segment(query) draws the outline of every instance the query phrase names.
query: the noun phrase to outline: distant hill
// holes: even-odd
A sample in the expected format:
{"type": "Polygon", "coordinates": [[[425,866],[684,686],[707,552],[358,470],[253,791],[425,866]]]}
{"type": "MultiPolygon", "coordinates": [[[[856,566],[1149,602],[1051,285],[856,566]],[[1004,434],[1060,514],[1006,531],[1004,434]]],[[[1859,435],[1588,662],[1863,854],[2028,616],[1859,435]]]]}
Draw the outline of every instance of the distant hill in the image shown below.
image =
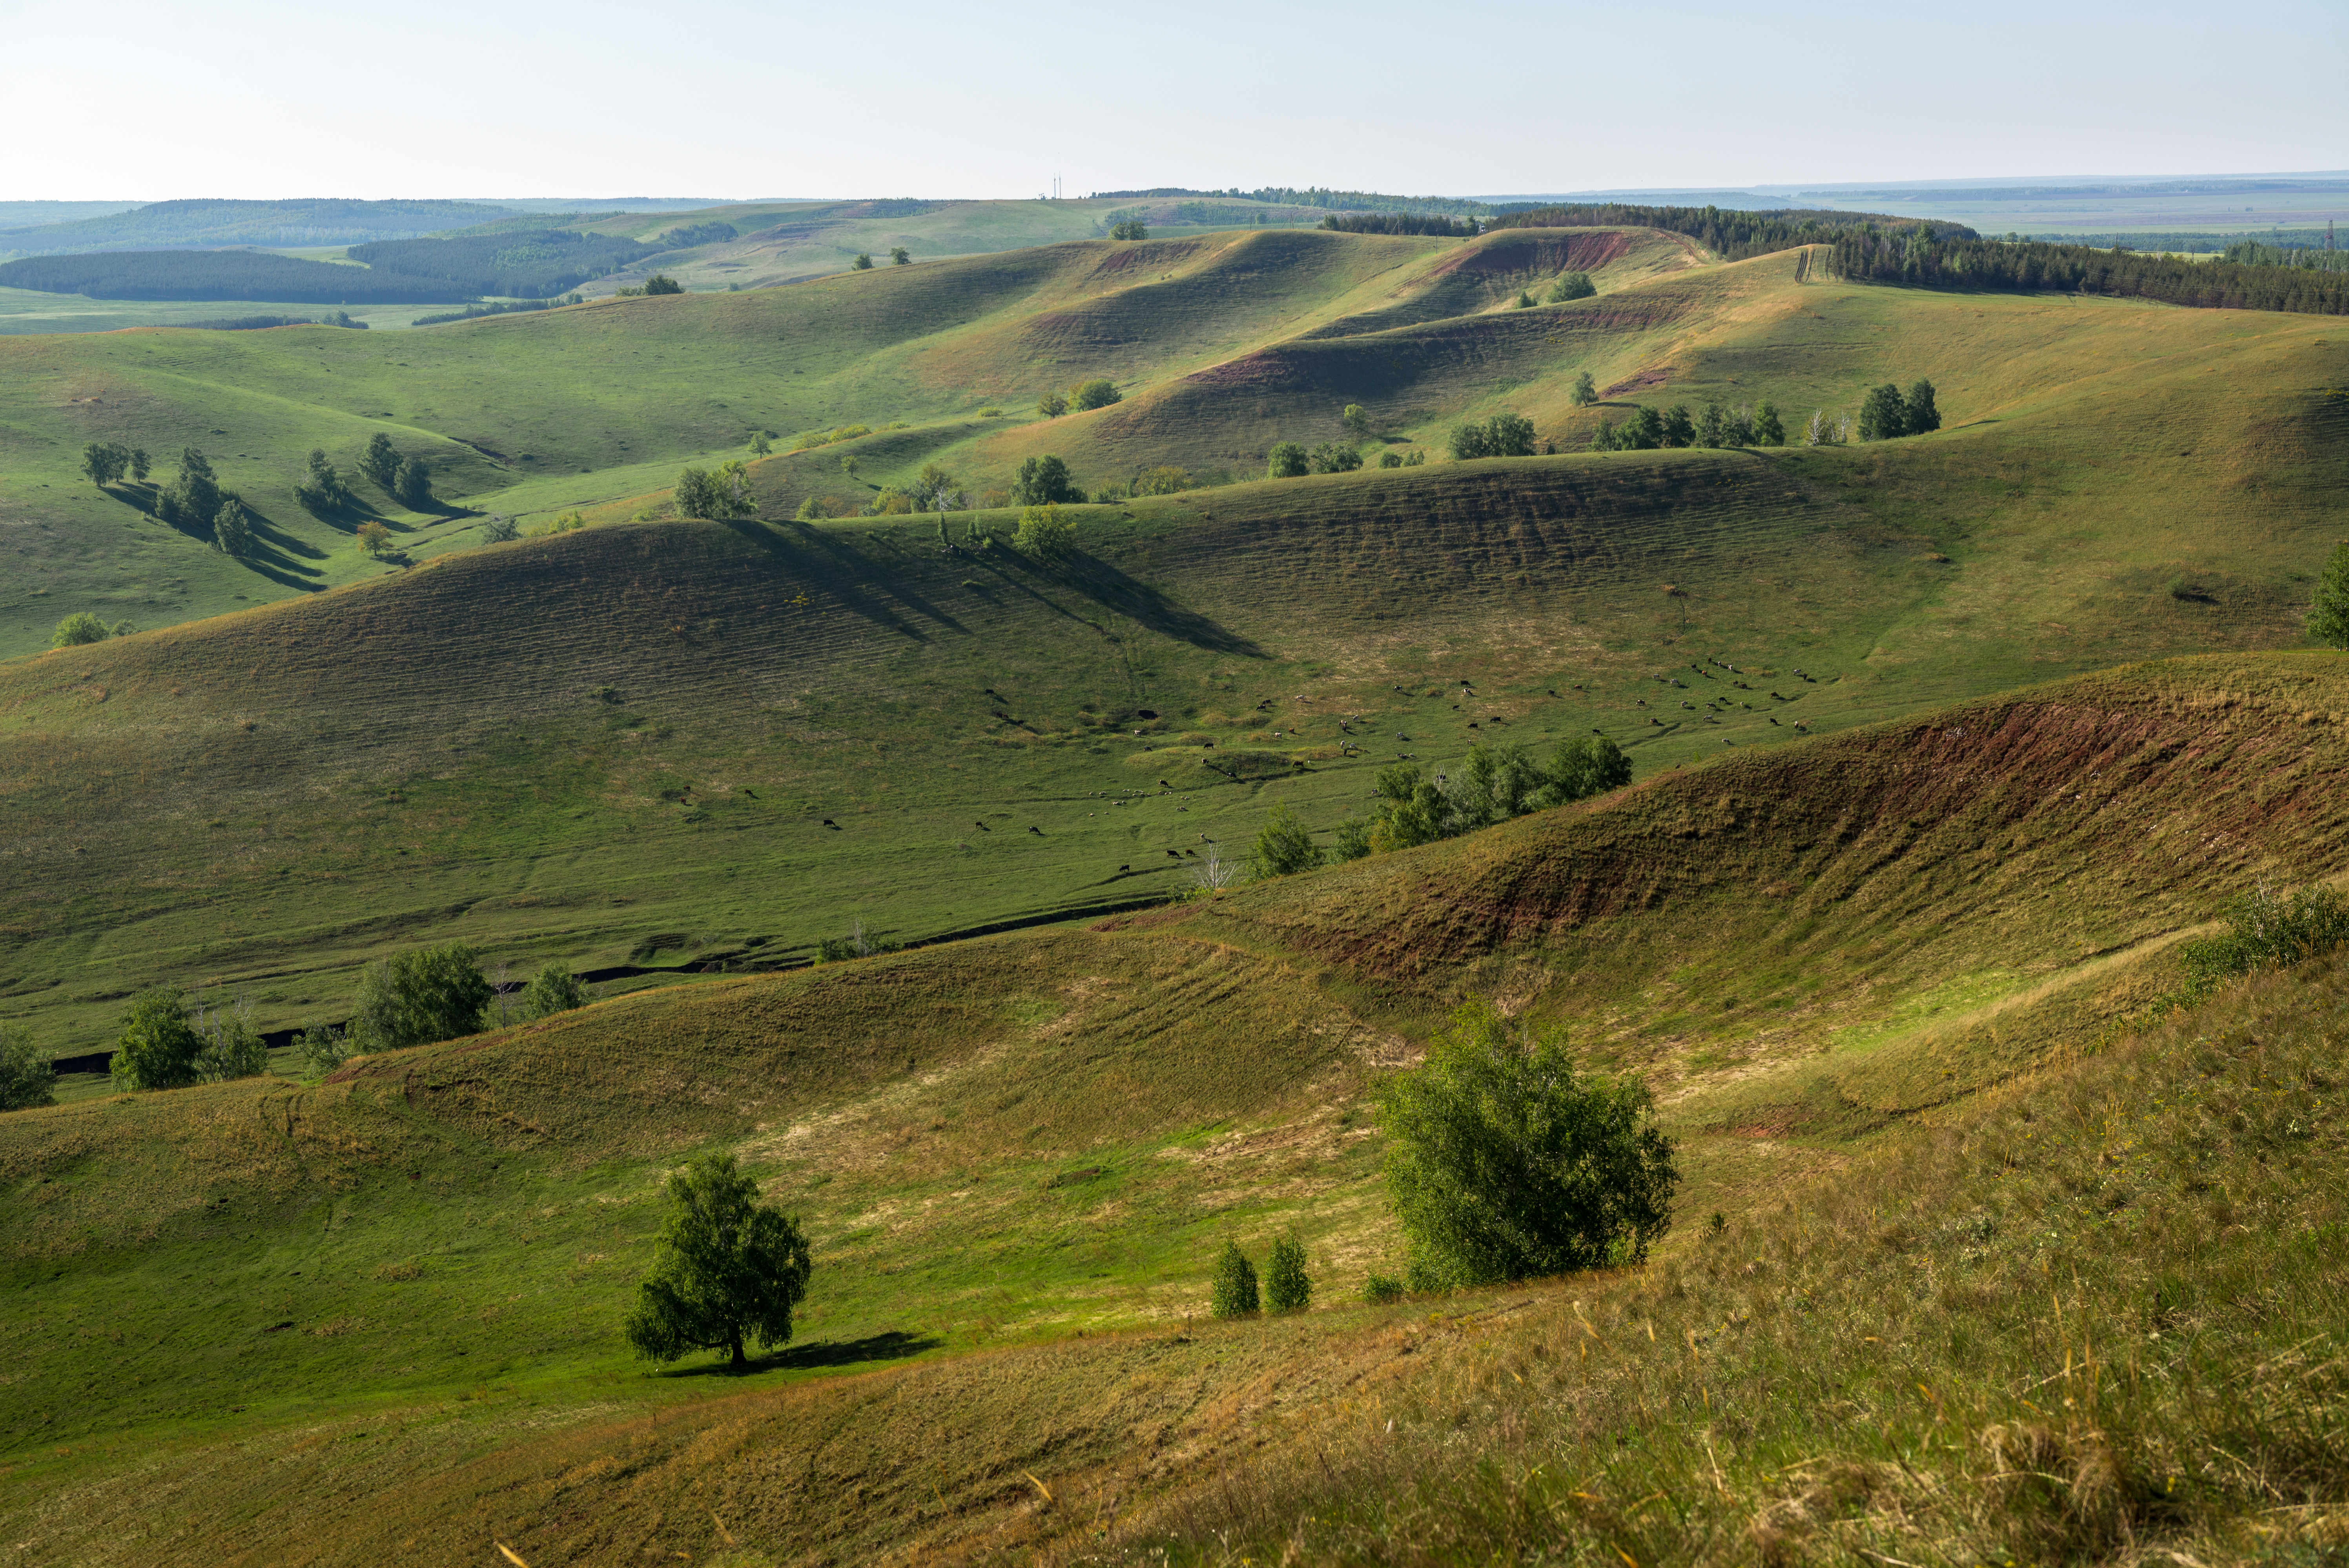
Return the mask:
{"type": "Polygon", "coordinates": [[[197,251],[124,252],[26,257],[0,263],[0,287],[84,295],[95,298],[182,301],[234,300],[351,304],[459,303],[480,292],[443,279],[388,273],[238,249],[197,251]]]}
{"type": "Polygon", "coordinates": [[[191,200],[164,201],[68,222],[50,222],[35,231],[0,230],[0,253],[18,255],[186,246],[254,245],[285,247],[362,243],[369,241],[414,237],[477,224],[510,215],[512,210],[489,204],[444,201],[364,201],[336,199],[304,199],[283,201],[191,200]]]}
{"type": "Polygon", "coordinates": [[[23,229],[104,217],[137,208],[140,203],[129,201],[0,201],[0,234],[23,229]]]}
{"type": "MultiPolygon", "coordinates": [[[[348,256],[380,273],[398,275],[426,286],[440,286],[475,294],[522,298],[550,298],[654,253],[661,247],[625,239],[556,229],[542,229],[442,239],[390,240],[350,247],[348,256]]],[[[727,240],[735,237],[730,225],[714,225],[727,240]]]]}

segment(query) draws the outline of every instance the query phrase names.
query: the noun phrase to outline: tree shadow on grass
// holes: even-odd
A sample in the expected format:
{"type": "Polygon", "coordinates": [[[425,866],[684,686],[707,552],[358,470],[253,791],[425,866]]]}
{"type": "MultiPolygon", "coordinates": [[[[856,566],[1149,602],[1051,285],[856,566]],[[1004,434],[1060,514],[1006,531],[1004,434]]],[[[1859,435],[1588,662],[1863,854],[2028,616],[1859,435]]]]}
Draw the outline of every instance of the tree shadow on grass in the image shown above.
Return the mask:
{"type": "Polygon", "coordinates": [[[297,553],[314,559],[325,559],[325,552],[288,534],[248,502],[244,510],[254,542],[253,548],[236,560],[248,569],[280,584],[312,593],[321,586],[313,580],[322,575],[321,569],[301,563],[293,557],[297,553]]]}
{"type": "Polygon", "coordinates": [[[722,525],[778,559],[786,557],[816,577],[846,608],[904,637],[919,642],[929,641],[926,632],[905,620],[883,596],[957,634],[968,630],[954,617],[926,600],[885,569],[835,537],[803,524],[773,524],[744,520],[729,520],[722,525]],[[803,548],[791,551],[792,542],[803,548]]]}
{"type": "Polygon", "coordinates": [[[1179,603],[1108,563],[1078,552],[1061,564],[1061,578],[1093,600],[1160,634],[1206,650],[1257,659],[1270,657],[1256,641],[1179,603]]]}
{"type": "Polygon", "coordinates": [[[667,1378],[750,1376],[771,1372],[832,1368],[907,1358],[941,1346],[945,1340],[934,1336],[893,1330],[850,1341],[816,1341],[751,1357],[739,1374],[725,1360],[664,1369],[654,1375],[667,1378]]]}

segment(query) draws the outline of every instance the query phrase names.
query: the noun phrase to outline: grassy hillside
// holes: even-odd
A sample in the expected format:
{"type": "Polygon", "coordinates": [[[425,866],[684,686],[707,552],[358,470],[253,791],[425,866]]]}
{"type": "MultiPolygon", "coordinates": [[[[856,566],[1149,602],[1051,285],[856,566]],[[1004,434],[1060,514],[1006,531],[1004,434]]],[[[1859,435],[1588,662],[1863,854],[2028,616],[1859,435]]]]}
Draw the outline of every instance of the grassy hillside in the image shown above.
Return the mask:
{"type": "Polygon", "coordinates": [[[910,520],[800,525],[633,522],[444,557],[329,594],[0,666],[0,774],[29,892],[9,923],[19,975],[7,1004],[63,1056],[92,1048],[129,990],[169,975],[250,994],[273,1029],[342,1016],[355,968],[392,944],[460,935],[519,965],[558,956],[616,980],[798,960],[854,921],[905,940],[1105,910],[1179,891],[1204,837],[1245,845],[1271,805],[1291,800],[1319,830],[1366,807],[1371,769],[1404,754],[1440,768],[1487,737],[1536,746],[1602,728],[1653,771],[2135,656],[2298,640],[2289,570],[2317,560],[2311,523],[2241,547],[2188,598],[2168,587],[2157,534],[2120,575],[2005,488],[1935,518],[1889,502],[1944,489],[1954,440],[1844,452],[1557,457],[1257,483],[1081,511],[1082,555],[1053,567],[910,520]],[[1696,665],[1715,655],[1743,668],[1745,691],[1696,665]]]}
{"type": "MultiPolygon", "coordinates": [[[[627,518],[657,498],[681,463],[737,452],[751,434],[866,423],[885,435],[854,487],[843,482],[836,452],[777,461],[761,490],[786,515],[812,488],[851,496],[941,459],[979,489],[1002,482],[1024,457],[1056,450],[1092,486],[1170,459],[1204,474],[1256,472],[1274,440],[1331,438],[1345,402],[1369,407],[1385,440],[1437,449],[1454,419],[1509,408],[1534,416],[1542,438],[1569,450],[1634,400],[1775,399],[1794,423],[1810,407],[1850,408],[1872,381],[1933,375],[1954,428],[1926,444],[1949,451],[1939,472],[1836,468],[1889,517],[1948,514],[1985,521],[2016,510],[2077,519],[2070,553],[2091,535],[2123,547],[2098,556],[2122,573],[2150,570],[2204,602],[2300,590],[2274,580],[2233,582],[2205,542],[2248,533],[2299,551],[2306,529],[2337,531],[2325,499],[2335,478],[2341,349],[2315,325],[2282,317],[2065,300],[1963,297],[1799,282],[1799,255],[1701,267],[1665,238],[1516,231],[1469,242],[1278,232],[1064,247],[867,273],[752,294],[615,302],[387,337],[314,328],[234,335],[148,333],[0,345],[0,521],[17,526],[19,572],[0,608],[0,647],[30,652],[67,606],[157,624],[372,573],[343,521],[308,519],[291,497],[304,452],[321,446],[347,469],[378,430],[432,460],[453,507],[543,515],[577,505],[627,518]],[[81,444],[119,438],[161,455],[197,443],[275,528],[314,554],[243,567],[141,516],[134,495],[99,496],[74,475],[81,444]],[[1618,245],[1595,300],[1525,311],[1504,308],[1518,285],[1618,245]],[[1037,394],[1100,373],[1126,384],[1126,401],[1092,414],[1038,423],[1028,412],[1037,394]],[[1607,405],[1573,410],[1566,391],[1583,370],[1610,392],[1607,405]],[[1423,297],[1473,314],[1416,320],[1423,297]],[[1916,487],[1884,490],[1888,471],[1920,473],[1916,487]]],[[[395,516],[412,560],[481,538],[470,518],[395,516]]]]}
{"type": "Polygon", "coordinates": [[[2131,1530],[2204,1551],[2271,1504],[2338,1506],[2341,1387],[2309,1343],[2338,1294],[2342,1145],[2325,1107],[2339,1050],[2342,972],[2283,977],[2080,1066],[2176,969],[2162,943],[2254,876],[2339,873],[2349,681],[2336,655],[2222,656],[2116,673],[1654,779],[1613,799],[1156,915],[622,997],[541,1024],[353,1064],[318,1088],[257,1080],[0,1117],[7,1262],[21,1375],[0,1388],[12,1537],[75,1561],[351,1560],[512,1542],[532,1563],[754,1550],[777,1559],[1161,1542],[1187,1556],[1213,1531],[1303,1538],[1337,1555],[1350,1540],[1619,1541],[1642,1562],[1714,1553],[1702,1532],[1756,1519],[1806,1549],[1938,1538],[2056,1552],[2050,1532],[2131,1530]],[[1459,993],[1502,995],[1651,1078],[1685,1146],[1682,1225],[1652,1271],[1402,1309],[1342,1307],[1366,1272],[1396,1257],[1360,1094],[1370,1074],[1409,1055],[1459,993]],[[814,1233],[820,1274],[800,1343],[745,1383],[631,1369],[614,1326],[657,1220],[660,1171],[711,1144],[735,1147],[814,1233]],[[1295,1231],[1308,1240],[1330,1312],[1186,1334],[1215,1246],[1295,1231]],[[1531,1477],[1492,1492],[1453,1482],[1458,1432],[1523,1475],[1539,1445],[1588,1445],[1568,1498],[1531,1477]],[[1681,1473],[1713,1483],[1697,1511],[1641,1512],[1681,1473]],[[2018,1453],[2055,1478],[2046,1493],[2002,1494],[2018,1453]],[[2256,1317],[2232,1305],[2250,1268],[2266,1280],[2256,1317]],[[2274,1491],[2249,1487],[2214,1450],[2264,1468],[2274,1491]],[[2052,1410],[2067,1349],[2082,1384],[2052,1410]]]}
{"type": "Polygon", "coordinates": [[[588,286],[590,294],[608,292],[656,267],[694,289],[760,288],[844,272],[862,253],[886,267],[892,249],[905,247],[918,263],[1106,237],[1112,222],[1138,214],[1162,237],[1237,227],[1312,228],[1326,215],[1317,209],[1222,198],[1209,202],[1142,200],[959,201],[885,200],[715,208],[695,211],[595,220],[573,225],[583,230],[651,241],[667,228],[722,221],[738,229],[738,238],[667,254],[644,269],[588,286]]]}

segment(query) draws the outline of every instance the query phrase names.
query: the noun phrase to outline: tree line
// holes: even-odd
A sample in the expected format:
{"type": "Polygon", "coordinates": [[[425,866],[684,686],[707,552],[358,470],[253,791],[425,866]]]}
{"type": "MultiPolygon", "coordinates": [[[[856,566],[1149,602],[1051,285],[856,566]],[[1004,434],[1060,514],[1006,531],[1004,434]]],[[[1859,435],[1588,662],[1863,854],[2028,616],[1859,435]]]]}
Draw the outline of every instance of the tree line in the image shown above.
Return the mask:
{"type": "Polygon", "coordinates": [[[1894,234],[1940,233],[1972,239],[1975,232],[1962,225],[1878,214],[1816,210],[1747,211],[1609,202],[1561,204],[1506,212],[1489,221],[1487,228],[1647,227],[1689,235],[1725,260],[1740,260],[1830,240],[1844,232],[1870,225],[1894,234]]]}
{"type": "Polygon", "coordinates": [[[1340,232],[1390,235],[1423,235],[1445,237],[1472,237],[1480,232],[1474,217],[1458,220],[1437,214],[1396,212],[1338,214],[1324,218],[1319,226],[1321,230],[1340,232]]]}
{"type": "Polygon", "coordinates": [[[188,329],[231,331],[266,330],[281,327],[313,325],[362,330],[369,330],[370,323],[351,316],[345,311],[334,311],[317,317],[262,315],[223,318],[212,318],[174,324],[188,329]]]}
{"type": "Polygon", "coordinates": [[[2255,241],[2246,241],[2226,245],[2220,259],[2237,265],[2281,267],[2349,273],[2349,252],[2300,245],[2286,246],[2255,241]]]}
{"type": "Polygon", "coordinates": [[[1836,274],[1850,280],[1909,284],[1952,291],[2059,292],[2147,298],[2188,307],[2247,309],[2310,314],[2349,314],[2349,273],[2304,267],[2189,260],[2157,254],[2032,242],[2013,242],[1940,236],[1914,229],[1903,233],[1861,231],[1836,237],[1828,266],[1836,274]]]}
{"type": "Polygon", "coordinates": [[[412,319],[411,325],[421,327],[507,314],[526,313],[581,304],[585,297],[575,292],[554,298],[541,300],[508,301],[468,305],[457,311],[431,314],[412,319]]]}

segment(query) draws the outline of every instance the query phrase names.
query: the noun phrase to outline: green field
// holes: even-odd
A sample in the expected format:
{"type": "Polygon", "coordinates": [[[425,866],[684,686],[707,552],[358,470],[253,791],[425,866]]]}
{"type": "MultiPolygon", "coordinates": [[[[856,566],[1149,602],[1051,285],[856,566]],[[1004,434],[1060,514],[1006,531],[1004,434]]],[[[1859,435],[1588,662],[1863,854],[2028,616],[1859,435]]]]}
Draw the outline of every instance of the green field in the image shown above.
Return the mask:
{"type": "Polygon", "coordinates": [[[2324,1561],[2349,1523],[2349,1387],[2340,1377],[2343,967],[2328,959],[2157,1022],[2177,948],[2247,886],[2349,878],[2349,664],[2302,637],[2313,578],[2342,535],[2349,347],[2319,319],[1837,284],[1792,253],[1728,265],[1649,231],[1511,231],[1470,242],[1250,232],[1058,244],[753,291],[615,301],[410,334],[142,332],[1,340],[0,812],[14,896],[0,921],[0,1015],[60,1058],[106,1048],[128,995],[160,979],[248,998],[269,1031],[342,1019],[367,961],[456,938],[518,975],[564,959],[603,990],[583,1011],[346,1066],[137,1097],[70,1078],[57,1106],[0,1116],[11,1372],[0,1386],[0,1517],[26,1561],[97,1563],[672,1560],[719,1565],[875,1559],[1786,1562],[2324,1561]],[[1585,1061],[1648,1080],[1684,1151],[1677,1227],[1648,1269],[1383,1307],[1355,1305],[1367,1274],[1401,1266],[1366,1091],[1473,996],[1568,1029],[1585,1061]],[[678,1161],[731,1148],[812,1234],[819,1270],[797,1341],[740,1379],[631,1363],[617,1331],[678,1161]],[[1193,897],[1206,843],[1241,851],[1276,804],[1328,838],[1398,756],[1449,769],[1477,742],[1551,746],[1599,730],[1633,758],[1630,789],[1435,845],[1193,897]],[[1095,488],[1165,462],[1210,482],[1178,494],[1075,508],[1077,552],[1049,562],[1010,549],[1014,511],[785,522],[810,494],[855,501],[938,461],[979,492],[1048,451],[1095,488]],[[1788,423],[1929,375],[1946,428],[1877,446],[1594,453],[1588,432],[1640,403],[1775,400],[1788,423]],[[257,571],[72,474],[85,440],[202,445],[267,525],[257,571]],[[311,446],[349,469],[375,429],[434,460],[440,511],[382,510],[400,559],[375,563],[290,492],[311,446]],[[1257,1325],[1200,1323],[1215,1249],[1292,1233],[1315,1260],[1317,1311],[1257,1325]],[[1272,442],[1336,440],[1345,403],[1425,467],[1262,480],[1272,442]],[[752,470],[759,520],[671,516],[677,467],[741,455],[755,430],[782,438],[752,470]],[[1556,455],[1452,462],[1452,424],[1523,412],[1556,455]],[[481,520],[574,508],[592,527],[483,548],[481,520]],[[41,651],[57,617],[85,607],[148,629],[87,647],[41,651]],[[1035,397],[1099,374],[1123,402],[1045,421],[1035,397]],[[808,967],[852,923],[911,951],[808,967]],[[1516,309],[1566,269],[1593,272],[1595,299],[1516,309]],[[872,435],[792,454],[792,435],[852,421],[872,435]]]}

